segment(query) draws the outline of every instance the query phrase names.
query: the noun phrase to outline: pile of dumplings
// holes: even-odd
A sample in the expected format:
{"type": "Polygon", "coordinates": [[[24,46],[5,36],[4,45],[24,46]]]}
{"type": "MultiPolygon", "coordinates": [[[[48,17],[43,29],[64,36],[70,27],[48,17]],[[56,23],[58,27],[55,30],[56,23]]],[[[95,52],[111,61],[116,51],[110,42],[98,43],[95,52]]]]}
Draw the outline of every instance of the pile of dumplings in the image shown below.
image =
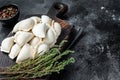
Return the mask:
{"type": "Polygon", "coordinates": [[[20,63],[25,60],[29,58],[33,59],[37,56],[38,56],[42,55],[52,47],[55,45],[57,39],[61,33],[61,25],[57,22],[56,22],[49,17],[45,15],[42,15],[41,18],[36,16],[33,16],[29,18],[23,20],[17,23],[14,27],[12,31],[15,35],[10,37],[5,38],[2,42],[1,45],[1,51],[7,53],[9,53],[9,57],[12,59],[16,58],[16,63],[20,63]]]}

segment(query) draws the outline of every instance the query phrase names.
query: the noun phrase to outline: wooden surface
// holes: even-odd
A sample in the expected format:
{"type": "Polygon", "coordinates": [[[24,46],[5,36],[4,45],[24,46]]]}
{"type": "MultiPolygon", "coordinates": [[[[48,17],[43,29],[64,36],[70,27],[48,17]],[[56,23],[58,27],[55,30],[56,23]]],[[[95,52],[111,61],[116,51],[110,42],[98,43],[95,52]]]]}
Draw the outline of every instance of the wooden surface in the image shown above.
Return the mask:
{"type": "MultiPolygon", "coordinates": [[[[71,26],[66,22],[65,21],[58,18],[54,15],[51,16],[49,16],[57,22],[59,22],[62,28],[62,30],[61,34],[58,39],[57,43],[61,42],[63,40],[69,40],[69,36],[72,29],[72,26],[71,26]]],[[[11,66],[15,64],[16,64],[15,61],[15,59],[13,60],[8,57],[8,53],[5,53],[0,51],[0,67],[1,67],[0,71],[1,73],[3,69],[9,66],[11,66]]],[[[28,15],[27,17],[35,16],[41,17],[41,15],[37,15],[33,14],[34,15],[28,15]]],[[[10,36],[14,36],[13,35],[12,33],[9,33],[8,37],[10,36]]],[[[25,79],[21,78],[21,80],[25,80],[28,78],[23,78],[25,79]]],[[[50,13],[48,14],[50,15],[50,13]]],[[[40,80],[42,80],[41,78],[40,80]]],[[[66,43],[66,45],[67,45],[67,44],[66,43]]],[[[4,76],[4,78],[5,78],[5,77],[4,76]]],[[[1,79],[2,79],[2,78],[1,77],[1,79]]],[[[6,77],[6,79],[7,79],[7,78],[6,77]]],[[[30,78],[30,80],[31,80],[31,79],[30,78]]],[[[25,18],[26,18],[26,17],[25,17],[25,18]]]]}

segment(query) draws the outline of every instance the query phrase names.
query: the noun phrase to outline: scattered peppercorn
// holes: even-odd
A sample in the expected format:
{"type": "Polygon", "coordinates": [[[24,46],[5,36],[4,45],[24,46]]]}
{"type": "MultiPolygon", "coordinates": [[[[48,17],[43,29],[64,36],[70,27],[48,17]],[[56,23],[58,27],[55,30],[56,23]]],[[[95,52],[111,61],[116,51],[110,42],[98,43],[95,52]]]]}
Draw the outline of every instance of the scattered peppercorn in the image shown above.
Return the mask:
{"type": "Polygon", "coordinates": [[[1,10],[0,11],[0,19],[7,19],[11,18],[17,14],[17,9],[11,6],[9,7],[7,7],[1,10]]]}

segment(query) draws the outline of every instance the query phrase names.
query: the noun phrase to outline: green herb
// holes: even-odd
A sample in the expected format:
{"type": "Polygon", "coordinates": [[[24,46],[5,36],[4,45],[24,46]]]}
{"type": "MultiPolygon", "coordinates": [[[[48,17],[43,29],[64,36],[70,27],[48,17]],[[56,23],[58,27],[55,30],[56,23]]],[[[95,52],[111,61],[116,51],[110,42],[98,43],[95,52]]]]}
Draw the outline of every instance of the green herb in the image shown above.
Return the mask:
{"type": "Polygon", "coordinates": [[[3,72],[4,73],[8,73],[10,77],[16,79],[22,77],[30,77],[32,78],[41,77],[52,74],[53,72],[57,72],[58,73],[65,68],[65,66],[75,62],[74,58],[72,58],[72,57],[65,60],[62,59],[61,61],[61,59],[62,57],[71,53],[74,53],[74,51],[70,50],[65,50],[64,52],[60,52],[60,47],[62,47],[62,46],[65,41],[61,42],[59,46],[55,47],[50,49],[48,53],[47,51],[45,54],[34,59],[30,59],[21,63],[22,64],[15,64],[14,66],[10,67],[7,68],[7,71],[3,72]]]}

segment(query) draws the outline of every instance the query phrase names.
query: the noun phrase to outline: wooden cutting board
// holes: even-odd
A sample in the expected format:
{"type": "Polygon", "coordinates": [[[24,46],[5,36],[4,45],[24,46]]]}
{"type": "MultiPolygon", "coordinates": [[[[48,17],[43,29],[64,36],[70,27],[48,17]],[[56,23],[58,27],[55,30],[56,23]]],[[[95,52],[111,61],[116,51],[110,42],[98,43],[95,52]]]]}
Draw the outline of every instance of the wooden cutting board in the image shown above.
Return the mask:
{"type": "MultiPolygon", "coordinates": [[[[59,43],[64,39],[68,40],[69,42],[69,39],[70,33],[73,27],[69,25],[70,24],[59,18],[61,17],[67,12],[68,8],[69,7],[65,4],[61,3],[54,3],[51,7],[47,14],[45,15],[47,15],[53,19],[57,22],[59,22],[60,23],[62,27],[62,31],[60,36],[59,37],[57,41],[57,43],[59,43]]],[[[6,67],[11,66],[17,63],[14,62],[16,61],[11,59],[7,56],[9,55],[5,53],[0,51],[0,67],[1,67],[0,71],[6,67]]],[[[34,14],[30,15],[27,15],[24,19],[28,17],[35,16],[41,17],[41,15],[39,14],[34,14]]],[[[11,33],[7,36],[11,36],[14,34],[11,33]]],[[[68,45],[67,43],[66,46],[68,45]]],[[[41,80],[43,80],[42,78],[41,80]]]]}

